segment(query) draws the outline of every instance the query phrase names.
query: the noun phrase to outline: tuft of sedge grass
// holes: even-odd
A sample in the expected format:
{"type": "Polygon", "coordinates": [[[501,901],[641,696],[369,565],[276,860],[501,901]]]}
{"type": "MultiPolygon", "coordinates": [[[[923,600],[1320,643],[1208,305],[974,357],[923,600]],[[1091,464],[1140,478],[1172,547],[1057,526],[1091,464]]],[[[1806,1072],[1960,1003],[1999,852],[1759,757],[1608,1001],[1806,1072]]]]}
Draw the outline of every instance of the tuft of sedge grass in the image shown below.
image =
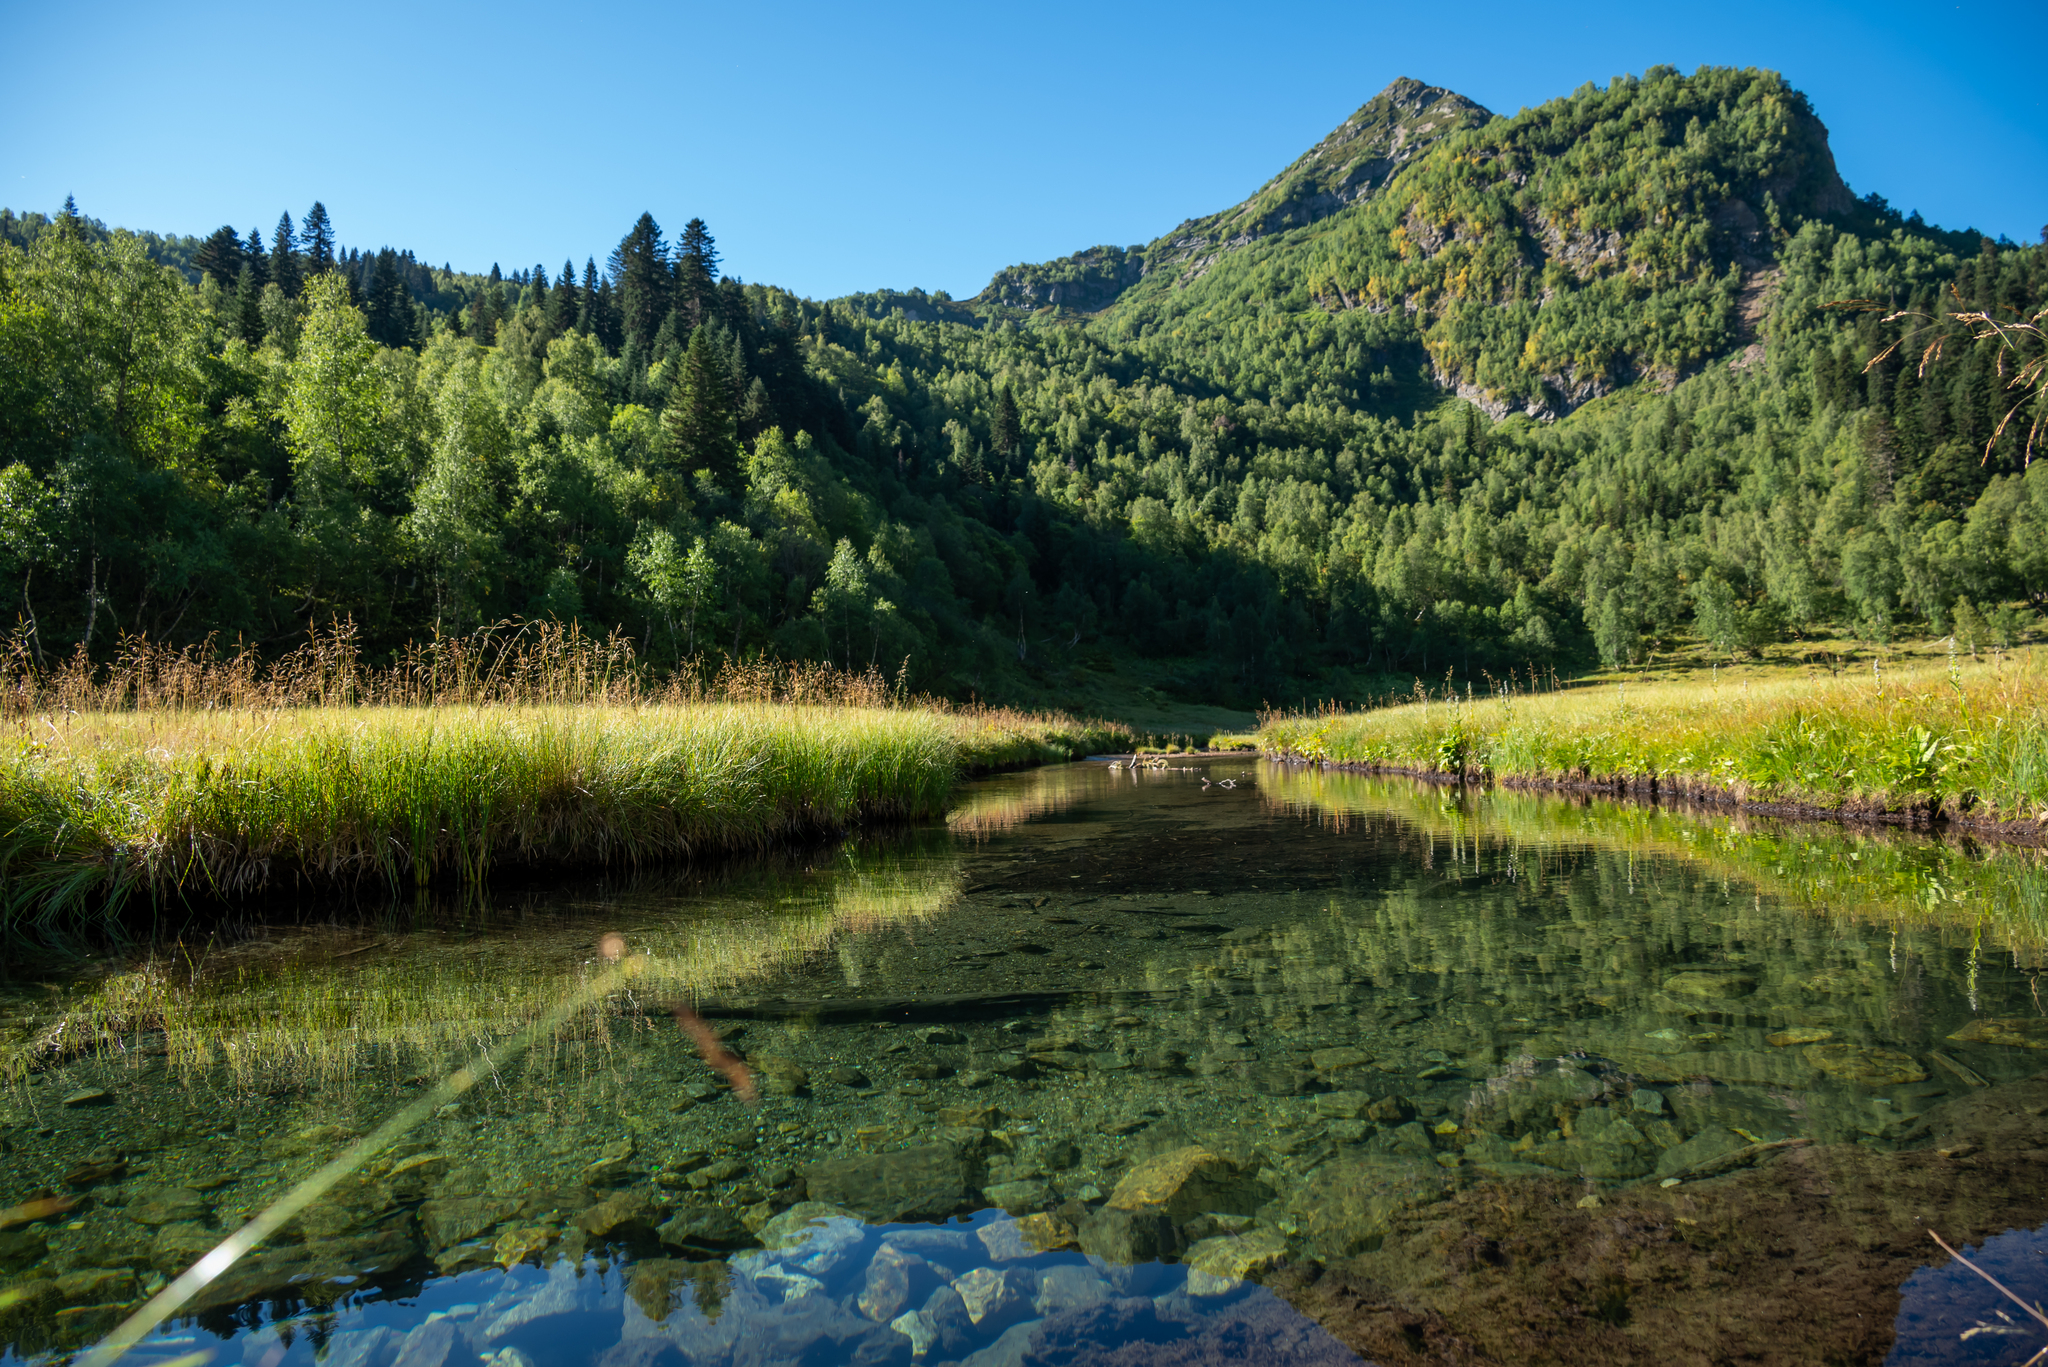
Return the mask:
{"type": "Polygon", "coordinates": [[[435,883],[478,884],[496,868],[648,864],[760,850],[860,825],[942,817],[958,775],[1084,753],[1101,738],[1072,719],[992,710],[705,701],[695,704],[153,710],[20,718],[12,751],[0,756],[0,910],[16,929],[109,917],[136,894],[232,899],[291,884],[400,890],[435,883]]]}
{"type": "Polygon", "coordinates": [[[1258,774],[1261,796],[1278,806],[1341,825],[1354,821],[1391,820],[1432,840],[1484,842],[1508,852],[1523,877],[1533,877],[1545,860],[1588,848],[1644,860],[1680,860],[1816,916],[1959,936],[2031,970],[2048,964],[2048,850],[2027,846],[1943,842],[1896,829],[1791,821],[1722,810],[1692,810],[1609,799],[1563,802],[1547,795],[1506,788],[1455,792],[1411,778],[1269,764],[1258,774]]]}
{"type": "Polygon", "coordinates": [[[1654,779],[1659,789],[1861,812],[1966,813],[1986,820],[2048,820],[2048,675],[2037,662],[2006,659],[1837,678],[1795,677],[1740,683],[1617,683],[1553,692],[1498,691],[1492,695],[1432,694],[1419,688],[1414,702],[1364,713],[1267,714],[1258,733],[1265,753],[1282,758],[1489,780],[1636,785],[1654,779]]]}

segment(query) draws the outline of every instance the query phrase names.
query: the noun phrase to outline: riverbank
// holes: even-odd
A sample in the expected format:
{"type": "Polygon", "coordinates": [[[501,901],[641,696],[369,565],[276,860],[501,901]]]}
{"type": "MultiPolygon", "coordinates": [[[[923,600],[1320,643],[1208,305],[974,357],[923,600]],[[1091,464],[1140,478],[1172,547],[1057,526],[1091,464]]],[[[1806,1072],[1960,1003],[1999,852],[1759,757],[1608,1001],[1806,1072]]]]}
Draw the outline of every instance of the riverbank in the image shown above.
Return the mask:
{"type": "Polygon", "coordinates": [[[362,707],[147,710],[22,719],[15,751],[0,767],[0,912],[10,930],[108,927],[135,899],[235,902],[281,888],[371,890],[388,897],[417,886],[479,883],[496,870],[645,865],[753,852],[857,827],[940,818],[961,775],[1068,759],[1129,741],[1113,727],[1046,713],[758,702],[697,702],[660,705],[362,707]]]}
{"type": "Polygon", "coordinates": [[[1737,683],[1616,684],[1556,691],[1503,688],[1492,695],[1418,693],[1415,702],[1368,712],[1267,715],[1257,736],[1268,757],[1353,769],[1562,790],[1586,790],[1744,805],[1791,815],[1927,824],[1941,821],[2008,838],[2035,839],[2048,804],[2048,673],[2038,659],[2008,657],[1853,676],[1808,674],[1737,683]]]}

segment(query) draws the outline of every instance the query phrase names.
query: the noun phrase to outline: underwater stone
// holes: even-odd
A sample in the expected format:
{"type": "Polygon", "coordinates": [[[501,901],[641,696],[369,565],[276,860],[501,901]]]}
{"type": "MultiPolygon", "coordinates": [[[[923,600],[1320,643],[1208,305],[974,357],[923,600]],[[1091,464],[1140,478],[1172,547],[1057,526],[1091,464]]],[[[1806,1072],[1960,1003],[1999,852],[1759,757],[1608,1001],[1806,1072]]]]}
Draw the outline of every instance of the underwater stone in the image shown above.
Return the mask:
{"type": "Polygon", "coordinates": [[[65,1096],[60,1103],[66,1108],[75,1108],[112,1105],[115,1099],[112,1093],[103,1089],[85,1089],[65,1096]]]}
{"type": "Polygon", "coordinates": [[[41,1259],[47,1251],[47,1240],[43,1234],[28,1229],[0,1233],[0,1273],[17,1271],[41,1259]]]}
{"type": "Polygon", "coordinates": [[[177,1222],[203,1219],[206,1213],[206,1201],[199,1193],[183,1187],[136,1187],[130,1190],[124,1212],[129,1218],[144,1225],[160,1226],[177,1222]]]}
{"type": "Polygon", "coordinates": [[[631,1190],[613,1196],[582,1212],[577,1218],[576,1224],[593,1238],[649,1236],[661,1225],[668,1212],[666,1206],[648,1190],[631,1190]]]}
{"type": "Polygon", "coordinates": [[[1975,1020],[1947,1036],[1951,1042],[2010,1046],[2034,1049],[2048,1049],[2048,1017],[2018,1017],[2014,1018],[1987,1018],[1975,1020]]]}
{"type": "Polygon", "coordinates": [[[771,1095],[794,1096],[802,1094],[809,1086],[809,1075],[806,1069],[792,1059],[774,1054],[759,1054],[748,1058],[748,1064],[761,1079],[763,1091],[771,1095]]]}
{"type": "Polygon", "coordinates": [[[1830,1029],[1819,1027],[1793,1026],[1766,1035],[1765,1042],[1773,1046],[1782,1047],[1819,1043],[1833,1038],[1834,1032],[1830,1029]]]}
{"type": "Polygon", "coordinates": [[[1044,1269],[1040,1277],[1039,1288],[1032,1304],[1041,1315],[1053,1315],[1086,1308],[1107,1301],[1113,1293],[1109,1283],[1093,1266],[1082,1264],[1063,1264],[1044,1269]]]}
{"type": "Polygon", "coordinates": [[[1816,1068],[1836,1079],[1866,1086],[1887,1086],[1923,1081],[1928,1074],[1910,1055],[1894,1050],[1845,1044],[1824,1044],[1806,1048],[1803,1055],[1816,1068]]]}
{"type": "Polygon", "coordinates": [[[864,1223],[850,1210],[824,1202],[807,1200],[770,1219],[758,1232],[763,1247],[787,1253],[785,1261],[808,1272],[823,1273],[836,1266],[864,1237],[864,1223]]]}
{"type": "Polygon", "coordinates": [[[1315,1100],[1318,1115],[1328,1118],[1338,1118],[1353,1120],[1364,1117],[1375,1102],[1375,1098],[1364,1092],[1340,1090],[1318,1094],[1315,1100]]]}
{"type": "Polygon", "coordinates": [[[1187,1250],[1183,1260],[1191,1267],[1220,1278],[1243,1280],[1271,1270],[1287,1260],[1289,1250],[1285,1238],[1273,1230],[1254,1229],[1241,1234],[1225,1234],[1202,1240],[1187,1250]]]}
{"type": "Polygon", "coordinates": [[[1727,999],[1749,995],[1755,988],[1755,980],[1746,974],[1694,971],[1676,974],[1664,982],[1663,989],[1668,994],[1702,1000],[1727,999]]]}
{"type": "Polygon", "coordinates": [[[1669,1176],[1684,1172],[1700,1164],[1745,1147],[1745,1141],[1721,1126],[1709,1126],[1682,1143],[1665,1151],[1655,1164],[1654,1171],[1657,1176],[1669,1176]]]}
{"type": "Polygon", "coordinates": [[[598,1158],[583,1169],[579,1180],[590,1186],[602,1186],[614,1184],[627,1176],[635,1151],[635,1142],[629,1136],[600,1149],[598,1158]]]}
{"type": "Polygon", "coordinates": [[[911,1280],[913,1275],[927,1270],[929,1265],[915,1255],[885,1244],[877,1253],[866,1270],[863,1288],[856,1299],[856,1307],[868,1318],[880,1323],[892,1322],[909,1303],[911,1296],[911,1280]]]}
{"type": "Polygon", "coordinates": [[[841,1066],[833,1069],[828,1076],[835,1084],[851,1088],[864,1088],[871,1085],[871,1078],[857,1067],[841,1066]]]}
{"type": "Polygon", "coordinates": [[[1173,1251],[1177,1243],[1172,1220],[1158,1209],[1134,1211],[1109,1207],[1096,1212],[1083,1222],[1078,1232],[1078,1242],[1084,1252],[1105,1262],[1128,1265],[1151,1261],[1173,1251]]]}
{"type": "Polygon", "coordinates": [[[953,1280],[952,1286],[959,1294],[971,1322],[988,1332],[997,1326],[1021,1317],[1030,1307],[1029,1299],[1034,1289],[1030,1277],[1019,1270],[980,1266],[953,1280]]]}
{"type": "Polygon", "coordinates": [[[656,1234],[662,1242],[673,1246],[713,1249],[744,1247],[754,1240],[736,1213],[725,1206],[691,1206],[680,1210],[657,1229],[656,1234]]]}
{"type": "Polygon", "coordinates": [[[1111,1209],[1132,1211],[1156,1207],[1177,1220],[1207,1211],[1253,1212],[1271,1193],[1236,1163],[1199,1145],[1188,1145],[1137,1163],[1118,1183],[1109,1200],[1111,1209]]]}
{"type": "Polygon", "coordinates": [[[889,1327],[910,1340],[914,1357],[923,1357],[937,1339],[936,1331],[930,1320],[920,1311],[908,1311],[889,1321],[889,1327]]]}
{"type": "Polygon", "coordinates": [[[988,1201],[1013,1215],[1039,1210],[1050,1202],[1052,1193],[1048,1183],[1037,1179],[1024,1179],[989,1185],[983,1193],[988,1201]]]}
{"type": "Polygon", "coordinates": [[[1637,1088],[1631,1094],[1631,1106],[1635,1111],[1649,1115],[1662,1115],[1667,1113],[1663,1095],[1652,1088],[1637,1088]]]}
{"type": "Polygon", "coordinates": [[[1309,1060],[1318,1072],[1332,1073],[1369,1065],[1372,1061],[1372,1056],[1366,1052],[1356,1048],[1340,1046],[1320,1049],[1311,1052],[1309,1060]]]}
{"type": "Polygon", "coordinates": [[[521,1202],[516,1198],[470,1197],[425,1201],[418,1210],[421,1232],[431,1248],[444,1248],[476,1236],[518,1212],[521,1202]]]}
{"type": "Polygon", "coordinates": [[[979,1166],[951,1144],[934,1144],[887,1153],[826,1160],[808,1165],[803,1172],[811,1198],[844,1206],[874,1221],[899,1221],[942,1218],[973,1204],[979,1166]]]}

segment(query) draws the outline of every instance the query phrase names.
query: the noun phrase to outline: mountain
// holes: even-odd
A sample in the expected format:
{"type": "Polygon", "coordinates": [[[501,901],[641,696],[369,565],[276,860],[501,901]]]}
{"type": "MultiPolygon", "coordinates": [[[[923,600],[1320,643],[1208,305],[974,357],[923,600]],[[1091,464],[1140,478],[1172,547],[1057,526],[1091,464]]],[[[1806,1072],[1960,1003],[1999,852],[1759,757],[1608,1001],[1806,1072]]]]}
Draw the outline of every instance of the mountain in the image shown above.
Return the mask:
{"type": "Polygon", "coordinates": [[[1217,213],[1186,221],[1146,246],[1128,249],[1100,246],[1053,263],[1007,267],[970,303],[1029,311],[1052,306],[1094,313],[1112,304],[1125,290],[1156,274],[1164,281],[1183,286],[1201,277],[1223,255],[1270,233],[1303,226],[1326,218],[1385,185],[1393,171],[1454,131],[1476,126],[1492,117],[1484,108],[1452,92],[1404,77],[1393,82],[1297,160],[1239,204],[1217,213]]]}
{"type": "Polygon", "coordinates": [[[972,302],[988,312],[1054,306],[1098,314],[1120,336],[1193,317],[1237,314],[1303,293],[1312,309],[1406,314],[1430,359],[1432,381],[1500,417],[1514,410],[1549,419],[1641,377],[1668,381],[1753,340],[1770,271],[1772,229],[1799,218],[1843,223],[1860,207],[1837,173],[1824,128],[1802,95],[1763,73],[1706,71],[1688,80],[1669,67],[1655,69],[1506,120],[1454,92],[1400,78],[1243,203],[1178,227],[1142,249],[1097,248],[1051,264],[1007,268],[972,302]],[[1642,312],[1673,315],[1678,329],[1647,334],[1628,319],[1642,312]],[[1272,245],[1209,282],[1220,262],[1256,244],[1272,245]]]}
{"type": "MultiPolygon", "coordinates": [[[[901,671],[913,689],[1131,715],[1170,703],[1358,699],[1434,680],[1628,666],[1670,649],[1755,650],[1787,636],[2017,640],[2048,601],[2048,461],[2032,461],[2048,405],[2013,379],[2029,357],[1954,315],[2035,316],[2048,302],[2048,250],[1933,227],[1845,186],[1807,98],[1768,70],[1656,67],[1501,118],[1439,87],[1398,81],[1245,200],[1136,246],[1004,270],[974,301],[908,289],[820,302],[717,276],[709,229],[693,220],[673,250],[650,215],[577,267],[467,277],[388,252],[263,257],[190,283],[151,242],[80,218],[0,219],[0,596],[18,616],[11,659],[107,658],[131,632],[176,646],[238,638],[270,647],[342,618],[371,657],[508,618],[552,617],[622,634],[658,666],[774,655],[901,671]]],[[[194,266],[225,255],[231,230],[192,254],[194,266]]]]}

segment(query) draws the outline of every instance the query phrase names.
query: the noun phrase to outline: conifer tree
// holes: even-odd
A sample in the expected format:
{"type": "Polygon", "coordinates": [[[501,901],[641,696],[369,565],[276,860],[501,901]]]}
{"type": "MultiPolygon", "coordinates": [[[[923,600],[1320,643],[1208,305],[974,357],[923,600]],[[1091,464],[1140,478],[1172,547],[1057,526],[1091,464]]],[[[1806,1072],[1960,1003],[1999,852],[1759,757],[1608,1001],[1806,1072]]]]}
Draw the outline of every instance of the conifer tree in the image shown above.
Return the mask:
{"type": "Polygon", "coordinates": [[[606,277],[600,279],[593,306],[597,335],[605,347],[613,353],[619,352],[623,346],[618,308],[610,279],[606,277]]]}
{"type": "Polygon", "coordinates": [[[261,311],[262,282],[258,275],[258,262],[261,258],[245,261],[238,276],[229,325],[233,334],[252,347],[260,345],[264,332],[261,311]]]}
{"type": "Polygon", "coordinates": [[[1007,382],[997,393],[995,411],[991,426],[991,447],[1007,468],[1016,454],[1021,438],[1021,429],[1018,410],[1011,387],[1007,382]]]}
{"type": "Polygon", "coordinates": [[[240,232],[232,226],[224,226],[218,229],[205,240],[193,257],[193,268],[213,277],[223,290],[236,287],[243,264],[240,232]]]}
{"type": "Polygon", "coordinates": [[[260,297],[262,287],[269,281],[268,255],[260,230],[253,227],[249,231],[243,251],[244,265],[253,272],[255,286],[260,297]]]}
{"type": "Polygon", "coordinates": [[[301,279],[296,240],[292,221],[288,212],[282,214],[274,234],[270,260],[270,278],[287,297],[296,297],[300,291],[301,279]]]}
{"type": "Polygon", "coordinates": [[[306,261],[307,276],[319,275],[335,267],[335,246],[331,223],[323,204],[317,200],[308,212],[300,235],[306,261]]]}
{"type": "Polygon", "coordinates": [[[669,457],[681,470],[709,470],[729,492],[736,492],[739,451],[730,359],[706,327],[694,331],[660,419],[669,457]]]}
{"type": "Polygon", "coordinates": [[[573,262],[565,259],[549,298],[549,321],[555,333],[563,333],[577,327],[581,306],[579,301],[573,262]]]}
{"type": "Polygon", "coordinates": [[[668,311],[671,280],[659,227],[650,214],[644,213],[612,254],[609,273],[617,295],[620,330],[624,344],[635,344],[644,353],[651,346],[655,335],[668,311]]]}
{"type": "Polygon", "coordinates": [[[601,336],[598,312],[598,278],[593,258],[587,258],[582,287],[579,297],[575,328],[586,336],[601,336]]]}
{"type": "Polygon", "coordinates": [[[718,256],[713,238],[703,220],[694,218],[689,221],[677,245],[675,268],[677,295],[676,306],[683,311],[687,323],[694,329],[716,316],[716,286],[718,275],[718,256]]]}

